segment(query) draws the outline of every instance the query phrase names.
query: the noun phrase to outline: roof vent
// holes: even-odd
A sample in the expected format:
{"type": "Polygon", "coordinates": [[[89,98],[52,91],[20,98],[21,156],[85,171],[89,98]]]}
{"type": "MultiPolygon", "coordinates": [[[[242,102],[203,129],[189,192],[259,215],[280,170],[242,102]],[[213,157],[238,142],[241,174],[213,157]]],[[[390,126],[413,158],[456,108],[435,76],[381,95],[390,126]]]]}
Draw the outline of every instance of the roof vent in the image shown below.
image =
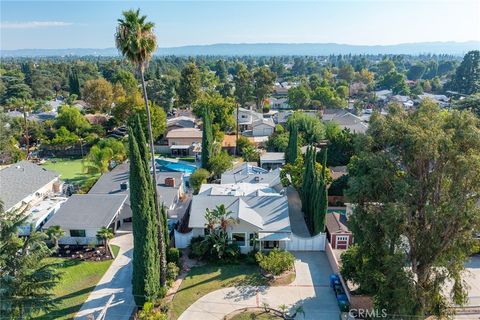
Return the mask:
{"type": "Polygon", "coordinates": [[[122,182],[120,185],[120,189],[123,190],[128,190],[128,182],[122,182]]]}

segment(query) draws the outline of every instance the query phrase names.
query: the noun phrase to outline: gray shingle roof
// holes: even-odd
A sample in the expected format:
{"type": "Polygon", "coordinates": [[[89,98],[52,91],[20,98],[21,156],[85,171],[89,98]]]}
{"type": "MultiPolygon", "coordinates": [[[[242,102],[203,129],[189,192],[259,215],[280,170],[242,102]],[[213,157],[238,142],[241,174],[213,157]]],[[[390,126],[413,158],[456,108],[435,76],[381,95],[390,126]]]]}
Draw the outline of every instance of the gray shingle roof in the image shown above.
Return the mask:
{"type": "Polygon", "coordinates": [[[7,211],[28,196],[33,194],[41,188],[59,177],[61,175],[54,171],[48,170],[40,166],[27,161],[20,161],[0,171],[0,198],[4,203],[4,209],[7,211]]]}
{"type": "Polygon", "coordinates": [[[291,232],[287,197],[278,195],[272,196],[242,196],[238,197],[232,196],[221,196],[195,195],[192,200],[190,216],[189,227],[194,228],[204,228],[206,223],[205,216],[206,209],[214,209],[217,205],[224,204],[228,210],[232,211],[231,217],[238,218],[258,227],[263,231],[280,232],[291,232]]]}
{"type": "MultiPolygon", "coordinates": [[[[129,197],[130,191],[129,189],[125,190],[120,190],[120,184],[124,182],[129,182],[129,161],[116,166],[113,170],[102,175],[92,188],[90,190],[88,194],[123,194],[128,196],[126,202],[129,206],[130,202],[129,197]]],[[[184,174],[180,172],[157,172],[157,180],[158,186],[157,186],[160,196],[160,201],[163,201],[169,208],[175,200],[179,188],[182,183],[183,176],[184,174]],[[175,178],[175,188],[165,186],[164,182],[167,177],[175,178]]]]}
{"type": "Polygon", "coordinates": [[[122,207],[126,199],[126,195],[98,194],[74,194],[67,200],[53,216],[43,227],[43,229],[47,229],[51,226],[59,225],[63,229],[85,229],[107,227],[112,221],[116,214],[122,207]]]}

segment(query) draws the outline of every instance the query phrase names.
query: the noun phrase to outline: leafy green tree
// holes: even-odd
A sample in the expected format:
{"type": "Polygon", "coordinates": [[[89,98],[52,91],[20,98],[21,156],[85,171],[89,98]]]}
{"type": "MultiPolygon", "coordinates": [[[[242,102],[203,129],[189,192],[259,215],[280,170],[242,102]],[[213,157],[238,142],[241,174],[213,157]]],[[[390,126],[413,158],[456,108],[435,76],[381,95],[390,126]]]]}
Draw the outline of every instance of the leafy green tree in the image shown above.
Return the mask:
{"type": "Polygon", "coordinates": [[[201,77],[200,72],[197,66],[193,63],[189,63],[182,69],[181,76],[179,84],[178,92],[179,100],[180,105],[189,107],[193,106],[196,102],[200,95],[201,77]]]}
{"type": "Polygon", "coordinates": [[[87,80],[83,86],[82,93],[83,100],[87,103],[92,110],[96,112],[109,113],[112,107],[113,99],[113,88],[112,84],[103,78],[92,80],[87,80]]]}
{"type": "Polygon", "coordinates": [[[86,157],[82,162],[83,166],[85,172],[90,173],[103,173],[108,172],[110,162],[114,155],[112,149],[108,148],[109,147],[103,148],[98,147],[100,146],[94,145],[90,150],[86,157]]]}
{"type": "Polygon", "coordinates": [[[36,232],[33,227],[29,237],[18,237],[18,228],[27,223],[27,216],[17,211],[5,213],[0,202],[0,312],[5,319],[28,319],[41,312],[50,312],[57,304],[52,291],[59,278],[59,274],[53,265],[45,263],[45,259],[53,253],[44,242],[47,237],[44,233],[36,232]]]}
{"type": "Polygon", "coordinates": [[[193,112],[199,117],[203,117],[203,113],[207,111],[211,112],[212,118],[212,123],[218,124],[219,130],[225,132],[232,132],[235,128],[235,121],[234,114],[235,104],[234,99],[230,97],[224,98],[219,93],[216,92],[208,94],[205,94],[201,97],[193,108],[193,112]]]}
{"type": "Polygon", "coordinates": [[[348,164],[355,151],[355,134],[348,129],[343,129],[329,138],[330,145],[329,146],[329,154],[327,164],[329,166],[344,166],[348,164]]]}
{"type": "Polygon", "coordinates": [[[215,252],[218,259],[222,259],[228,252],[228,233],[227,231],[228,227],[236,223],[236,221],[232,216],[231,218],[232,211],[226,209],[225,204],[221,204],[216,206],[216,208],[211,210],[207,208],[205,214],[206,223],[206,227],[209,231],[205,241],[210,244],[210,250],[215,252]]]}
{"type": "Polygon", "coordinates": [[[273,91],[273,86],[276,76],[268,67],[260,67],[255,70],[253,75],[254,83],[254,87],[253,91],[255,98],[256,106],[257,110],[261,110],[263,107],[265,98],[273,91]]]}
{"type": "Polygon", "coordinates": [[[451,85],[452,89],[465,94],[471,94],[479,92],[480,88],[480,51],[477,50],[468,52],[464,57],[460,65],[457,69],[451,85]]]}
{"type": "Polygon", "coordinates": [[[249,71],[245,65],[241,63],[237,65],[237,71],[234,77],[235,89],[235,97],[237,102],[240,107],[245,107],[246,103],[252,98],[253,89],[252,84],[252,75],[249,71]]]}
{"type": "Polygon", "coordinates": [[[52,145],[59,146],[64,146],[62,147],[70,146],[75,144],[79,141],[80,137],[75,134],[71,132],[63,126],[60,127],[60,128],[55,131],[55,135],[53,139],[51,139],[48,143],[52,145]]]}
{"type": "Polygon", "coordinates": [[[405,76],[402,74],[395,71],[391,71],[384,76],[379,83],[379,85],[383,88],[392,90],[393,94],[398,94],[407,95],[409,94],[409,90],[408,86],[405,81],[405,76]]]}
{"type": "Polygon", "coordinates": [[[344,80],[348,83],[349,83],[354,79],[355,71],[353,67],[349,64],[344,64],[343,66],[339,68],[338,73],[337,75],[338,79],[344,80]]]}
{"type": "Polygon", "coordinates": [[[302,109],[308,107],[310,103],[310,93],[308,88],[304,85],[299,85],[299,86],[292,88],[288,90],[288,104],[293,107],[297,109],[302,109]]]}
{"type": "Polygon", "coordinates": [[[195,172],[191,174],[190,179],[190,184],[194,190],[194,194],[198,194],[199,191],[202,184],[207,183],[207,180],[210,176],[210,172],[202,168],[198,168],[200,169],[195,170],[195,172]]]}
{"type": "Polygon", "coordinates": [[[158,235],[158,216],[155,210],[155,200],[153,196],[153,187],[149,170],[144,136],[138,119],[134,124],[136,128],[129,127],[130,182],[130,197],[132,213],[133,239],[134,243],[133,256],[133,264],[132,283],[134,299],[137,305],[142,305],[147,301],[152,301],[158,298],[161,284],[160,281],[161,275],[159,249],[159,238],[163,239],[163,234],[158,235]],[[143,144],[142,149],[138,147],[143,144]]]}
{"type": "Polygon", "coordinates": [[[461,100],[456,101],[452,104],[456,109],[463,110],[469,110],[476,114],[479,118],[480,116],[480,93],[478,93],[469,96],[461,100]]]}
{"type": "Polygon", "coordinates": [[[215,178],[219,178],[224,172],[232,167],[232,163],[233,159],[226,151],[222,151],[214,155],[209,159],[208,164],[209,167],[213,177],[215,178]]]}
{"type": "Polygon", "coordinates": [[[176,96],[176,88],[178,85],[178,80],[171,76],[164,76],[163,78],[150,80],[147,85],[147,93],[151,100],[162,107],[167,111],[169,111],[174,107],[174,103],[176,96]]]}
{"type": "Polygon", "coordinates": [[[87,120],[80,112],[77,108],[68,106],[62,106],[55,120],[55,127],[59,128],[64,127],[70,131],[80,134],[84,133],[91,128],[90,124],[87,120]]]}
{"type": "Polygon", "coordinates": [[[64,230],[62,230],[60,226],[56,225],[57,226],[52,226],[47,229],[46,233],[49,238],[54,244],[53,250],[56,252],[58,251],[59,247],[59,239],[64,236],[65,233],[64,230]]]}
{"type": "Polygon", "coordinates": [[[111,80],[112,83],[120,83],[127,94],[130,94],[135,92],[138,91],[138,84],[134,74],[132,72],[122,69],[118,69],[113,75],[112,79],[111,80]]]}
{"type": "Polygon", "coordinates": [[[423,101],[415,112],[407,112],[398,107],[392,106],[388,116],[373,115],[360,153],[350,161],[348,198],[356,207],[348,224],[354,235],[357,248],[353,248],[348,253],[352,258],[342,260],[345,278],[359,284],[362,291],[373,295],[377,307],[386,308],[388,313],[425,316],[430,315],[444,317],[451,311],[449,299],[445,294],[446,282],[454,284],[449,292],[453,303],[462,305],[466,298],[466,288],[461,276],[474,242],[473,233],[480,228],[480,213],[477,205],[480,191],[480,138],[479,120],[470,113],[457,111],[441,111],[438,105],[430,101],[423,101]]]}
{"type": "Polygon", "coordinates": [[[424,74],[426,70],[426,66],[422,63],[418,63],[411,66],[407,73],[407,78],[415,81],[421,79],[424,74]]]}
{"type": "MultiPolygon", "coordinates": [[[[157,47],[156,37],[153,30],[155,25],[151,22],[146,22],[147,16],[140,16],[140,9],[135,10],[123,11],[123,19],[119,19],[116,33],[115,35],[116,45],[124,57],[136,67],[140,76],[145,107],[146,128],[147,128],[150,153],[151,168],[156,168],[154,144],[154,138],[152,126],[152,115],[149,105],[144,74],[146,65],[151,58],[157,47]]],[[[154,207],[157,218],[158,231],[157,232],[160,255],[159,268],[160,266],[160,284],[163,288],[166,284],[166,247],[163,238],[160,207],[159,206],[159,197],[157,187],[156,170],[152,170],[152,179],[151,179],[154,196],[154,207]]],[[[138,305],[143,305],[143,303],[138,303],[138,305]]],[[[142,134],[141,138],[144,138],[142,134]]]]}
{"type": "Polygon", "coordinates": [[[268,150],[274,151],[277,152],[286,152],[286,151],[288,147],[289,136],[289,132],[285,131],[279,132],[276,129],[275,132],[268,138],[267,145],[268,150]]]}
{"type": "Polygon", "coordinates": [[[214,69],[218,78],[219,78],[221,82],[225,82],[227,78],[228,73],[225,62],[223,59],[220,59],[216,61],[214,69]]]}
{"type": "Polygon", "coordinates": [[[108,148],[112,150],[112,160],[114,160],[117,162],[121,162],[125,160],[127,156],[126,151],[126,149],[124,143],[114,138],[106,138],[108,139],[103,139],[98,142],[97,145],[100,149],[103,149],[108,148]]]}
{"type": "Polygon", "coordinates": [[[319,142],[325,138],[325,128],[323,124],[319,118],[302,112],[294,112],[294,114],[289,117],[287,121],[287,127],[291,129],[294,124],[297,126],[299,132],[301,132],[303,137],[307,144],[310,144],[319,142]]]}
{"type": "Polygon", "coordinates": [[[241,150],[243,160],[246,162],[258,162],[260,158],[260,155],[258,151],[254,146],[250,145],[246,146],[241,150]]]}
{"type": "Polygon", "coordinates": [[[389,73],[393,71],[395,71],[395,64],[390,60],[383,60],[377,64],[377,74],[376,72],[377,77],[381,79],[383,77],[389,73]]]}
{"type": "Polygon", "coordinates": [[[110,249],[110,245],[109,242],[114,236],[114,234],[111,228],[105,227],[103,227],[97,232],[96,237],[102,241],[105,247],[106,251],[106,252],[109,256],[113,257],[113,255],[110,249]]]}

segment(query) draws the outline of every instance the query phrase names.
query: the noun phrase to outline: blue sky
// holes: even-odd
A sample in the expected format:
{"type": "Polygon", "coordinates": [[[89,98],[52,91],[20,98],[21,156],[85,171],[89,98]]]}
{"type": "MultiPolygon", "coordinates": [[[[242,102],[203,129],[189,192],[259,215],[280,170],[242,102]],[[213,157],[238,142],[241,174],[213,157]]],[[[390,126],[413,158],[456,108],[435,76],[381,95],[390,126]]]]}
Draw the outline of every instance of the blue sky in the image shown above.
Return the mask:
{"type": "Polygon", "coordinates": [[[480,40],[480,0],[457,0],[347,1],[232,1],[125,1],[9,1],[1,0],[0,49],[40,48],[105,48],[114,46],[113,36],[117,19],[125,9],[138,8],[155,23],[159,47],[165,47],[197,44],[278,42],[283,43],[324,43],[329,42],[353,44],[392,44],[429,41],[457,41],[480,40]]]}

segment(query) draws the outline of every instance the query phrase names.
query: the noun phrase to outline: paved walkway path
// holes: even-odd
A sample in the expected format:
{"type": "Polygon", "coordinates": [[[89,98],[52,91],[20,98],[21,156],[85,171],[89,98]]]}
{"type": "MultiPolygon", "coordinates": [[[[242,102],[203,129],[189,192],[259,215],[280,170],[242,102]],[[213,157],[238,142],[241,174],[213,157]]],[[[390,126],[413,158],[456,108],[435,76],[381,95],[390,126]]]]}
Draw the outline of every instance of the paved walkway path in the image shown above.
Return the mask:
{"type": "Polygon", "coordinates": [[[293,187],[289,186],[286,191],[288,202],[290,221],[292,231],[295,235],[303,237],[310,237],[310,234],[305,222],[303,213],[301,209],[302,207],[301,200],[299,194],[293,187]]]}
{"type": "Polygon", "coordinates": [[[93,314],[96,318],[113,293],[115,297],[106,314],[105,320],[128,320],[134,309],[135,304],[133,299],[131,281],[132,271],[133,239],[133,234],[128,231],[119,231],[117,237],[111,240],[111,244],[119,246],[120,248],[118,255],[92,292],[90,294],[88,298],[82,306],[81,310],[77,313],[75,319],[87,319],[88,315],[93,314]]]}
{"type": "Polygon", "coordinates": [[[289,306],[294,305],[302,305],[305,311],[305,320],[323,320],[338,319],[340,314],[333,290],[329,288],[329,276],[331,272],[325,253],[321,252],[295,252],[296,259],[295,264],[297,276],[295,281],[290,285],[277,287],[251,286],[229,287],[212,292],[202,297],[193,304],[180,316],[178,320],[207,320],[222,319],[226,315],[236,310],[248,307],[261,307],[265,303],[274,308],[284,304],[289,306]]]}

